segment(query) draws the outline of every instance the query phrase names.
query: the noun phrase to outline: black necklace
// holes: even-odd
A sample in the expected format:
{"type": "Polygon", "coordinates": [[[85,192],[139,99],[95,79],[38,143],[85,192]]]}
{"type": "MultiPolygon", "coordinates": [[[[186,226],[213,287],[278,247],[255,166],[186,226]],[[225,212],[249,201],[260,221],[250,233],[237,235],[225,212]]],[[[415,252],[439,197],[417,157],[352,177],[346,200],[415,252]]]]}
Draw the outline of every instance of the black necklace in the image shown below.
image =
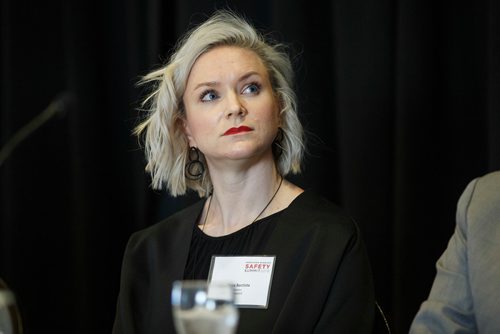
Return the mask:
{"type": "MultiPolygon", "coordinates": [[[[275,192],[266,205],[262,210],[256,217],[249,225],[252,225],[264,212],[272,202],[275,197],[280,189],[283,181],[283,176],[281,176],[280,182],[275,192]]],[[[210,196],[209,203],[208,205],[206,214],[202,225],[202,229],[200,230],[204,231],[205,224],[207,220],[208,215],[211,205],[212,200],[212,196],[210,196]]]]}
{"type": "MultiPolygon", "coordinates": [[[[283,176],[281,176],[280,182],[275,192],[266,205],[251,223],[250,225],[251,225],[260,217],[273,201],[280,189],[283,181],[283,176]]],[[[192,278],[194,279],[196,275],[197,260],[198,254],[197,255],[198,251],[197,249],[194,254],[192,274],[192,278]]],[[[203,232],[207,219],[211,204],[212,200],[212,196],[211,194],[209,201],[209,202],[204,220],[202,226],[201,231],[203,232]]]]}

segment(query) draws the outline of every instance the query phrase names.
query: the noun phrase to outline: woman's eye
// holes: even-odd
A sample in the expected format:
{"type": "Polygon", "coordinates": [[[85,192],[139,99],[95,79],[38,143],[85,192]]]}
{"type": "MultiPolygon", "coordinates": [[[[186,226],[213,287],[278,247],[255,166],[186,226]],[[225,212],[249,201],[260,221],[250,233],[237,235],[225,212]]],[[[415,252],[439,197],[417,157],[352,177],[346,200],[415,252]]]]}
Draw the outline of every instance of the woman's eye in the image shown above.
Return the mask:
{"type": "Polygon", "coordinates": [[[217,94],[212,90],[206,90],[208,91],[204,91],[201,95],[200,98],[202,102],[207,102],[212,101],[218,98],[217,94]]]}
{"type": "Polygon", "coordinates": [[[244,88],[243,93],[246,94],[255,94],[259,93],[261,88],[260,84],[256,83],[251,83],[244,88]]]}

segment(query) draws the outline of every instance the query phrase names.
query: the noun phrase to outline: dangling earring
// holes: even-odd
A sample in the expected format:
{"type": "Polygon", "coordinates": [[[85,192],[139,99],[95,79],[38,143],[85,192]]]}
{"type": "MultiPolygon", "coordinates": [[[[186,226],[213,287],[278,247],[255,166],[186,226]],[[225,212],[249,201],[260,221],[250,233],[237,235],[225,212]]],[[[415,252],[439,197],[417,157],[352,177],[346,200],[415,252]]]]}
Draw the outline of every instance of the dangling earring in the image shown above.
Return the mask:
{"type": "Polygon", "coordinates": [[[185,167],[185,176],[190,180],[197,180],[201,178],[205,170],[205,167],[202,161],[200,161],[200,151],[195,147],[190,147],[188,156],[189,160],[185,167]]]}
{"type": "Polygon", "coordinates": [[[272,147],[273,154],[276,159],[278,159],[281,155],[283,151],[283,147],[282,144],[284,136],[282,128],[278,128],[278,131],[276,136],[273,142],[272,147]]]}

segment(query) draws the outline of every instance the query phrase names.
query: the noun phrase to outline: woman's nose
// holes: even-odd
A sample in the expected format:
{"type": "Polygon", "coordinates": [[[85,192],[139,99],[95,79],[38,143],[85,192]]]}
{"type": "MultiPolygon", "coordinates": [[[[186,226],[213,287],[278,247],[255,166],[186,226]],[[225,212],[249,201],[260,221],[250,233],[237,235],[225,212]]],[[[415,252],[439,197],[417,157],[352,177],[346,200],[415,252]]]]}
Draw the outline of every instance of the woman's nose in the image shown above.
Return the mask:
{"type": "Polygon", "coordinates": [[[238,116],[241,117],[246,115],[247,114],[247,110],[246,109],[242,103],[239,97],[236,93],[232,92],[227,96],[226,117],[229,118],[234,116],[238,116]]]}

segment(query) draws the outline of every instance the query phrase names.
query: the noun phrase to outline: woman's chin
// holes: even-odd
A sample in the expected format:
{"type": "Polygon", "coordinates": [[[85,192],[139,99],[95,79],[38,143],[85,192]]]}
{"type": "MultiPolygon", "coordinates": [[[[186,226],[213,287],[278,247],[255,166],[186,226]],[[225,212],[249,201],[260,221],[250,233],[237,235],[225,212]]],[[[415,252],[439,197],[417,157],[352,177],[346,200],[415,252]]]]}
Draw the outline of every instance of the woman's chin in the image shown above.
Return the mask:
{"type": "Polygon", "coordinates": [[[247,161],[257,161],[264,160],[269,158],[272,159],[272,154],[266,154],[265,151],[253,149],[241,149],[237,150],[233,150],[224,154],[224,159],[228,160],[228,162],[233,161],[242,161],[240,162],[247,161]]]}

